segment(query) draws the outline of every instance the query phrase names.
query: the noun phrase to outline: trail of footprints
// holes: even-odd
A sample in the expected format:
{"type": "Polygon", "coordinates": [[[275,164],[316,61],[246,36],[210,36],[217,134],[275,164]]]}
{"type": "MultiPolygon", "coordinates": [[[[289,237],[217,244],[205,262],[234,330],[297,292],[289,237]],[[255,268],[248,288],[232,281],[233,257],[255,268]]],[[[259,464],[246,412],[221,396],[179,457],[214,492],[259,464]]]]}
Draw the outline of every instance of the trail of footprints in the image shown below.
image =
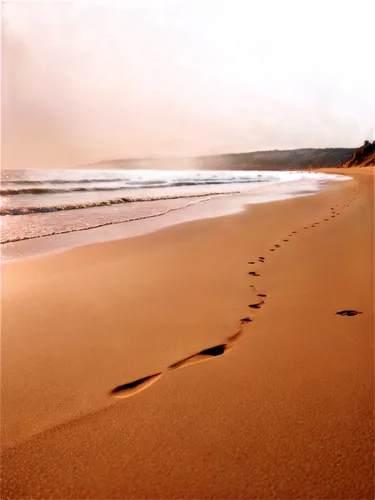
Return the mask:
{"type": "MultiPolygon", "coordinates": [[[[178,369],[223,355],[241,338],[244,332],[244,326],[254,321],[252,317],[244,317],[239,320],[239,325],[236,331],[232,335],[228,336],[225,343],[210,347],[176,362],[167,367],[165,371],[170,371],[178,369]]],[[[111,396],[119,398],[125,398],[135,394],[157,382],[164,372],[159,372],[115,387],[110,393],[111,396]]],[[[259,292],[253,283],[249,285],[256,293],[260,300],[247,306],[253,311],[261,309],[265,304],[267,297],[267,293],[259,292]]],[[[346,316],[354,316],[362,314],[362,312],[348,309],[336,312],[335,315],[346,316]]],[[[337,211],[338,205],[334,205],[330,210],[330,215],[325,217],[321,222],[328,222],[331,219],[341,214],[337,211]]],[[[249,265],[263,264],[266,259],[263,255],[254,260],[248,261],[249,265]]],[[[288,234],[288,237],[282,240],[283,243],[289,243],[291,238],[298,234],[297,229],[288,234]]],[[[316,227],[321,223],[318,221],[308,226],[302,226],[304,230],[316,227]]],[[[273,252],[283,247],[282,244],[277,243],[269,250],[273,252]]],[[[256,271],[251,271],[247,274],[255,279],[261,275],[256,271]]],[[[354,197],[343,205],[343,208],[348,208],[355,199],[354,197]]]]}

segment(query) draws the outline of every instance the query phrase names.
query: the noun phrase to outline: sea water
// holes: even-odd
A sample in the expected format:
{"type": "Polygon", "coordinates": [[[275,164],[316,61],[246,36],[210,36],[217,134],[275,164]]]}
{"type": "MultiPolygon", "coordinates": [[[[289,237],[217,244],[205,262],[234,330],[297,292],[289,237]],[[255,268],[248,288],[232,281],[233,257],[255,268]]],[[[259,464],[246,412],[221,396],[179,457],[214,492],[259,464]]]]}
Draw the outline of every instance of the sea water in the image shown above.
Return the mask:
{"type": "MultiPolygon", "coordinates": [[[[1,239],[4,248],[10,243],[56,235],[80,232],[111,225],[121,225],[121,231],[116,231],[116,238],[138,235],[168,224],[238,212],[247,204],[285,199],[290,197],[315,194],[326,182],[349,179],[345,176],[302,171],[209,171],[116,170],[2,170],[1,175],[0,197],[1,239]],[[146,223],[153,218],[153,224],[146,223]]],[[[90,238],[86,235],[88,243],[90,238]]]]}

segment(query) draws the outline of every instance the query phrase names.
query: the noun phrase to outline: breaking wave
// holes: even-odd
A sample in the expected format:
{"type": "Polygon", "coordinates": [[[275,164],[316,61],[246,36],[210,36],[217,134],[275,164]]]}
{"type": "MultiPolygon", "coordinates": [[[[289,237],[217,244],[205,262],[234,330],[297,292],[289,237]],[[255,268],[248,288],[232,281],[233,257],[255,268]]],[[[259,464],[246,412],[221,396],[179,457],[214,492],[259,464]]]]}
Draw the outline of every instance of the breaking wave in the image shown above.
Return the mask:
{"type": "MultiPolygon", "coordinates": [[[[111,184],[119,181],[97,180],[91,182],[86,180],[78,182],[81,184],[92,183],[93,185],[88,187],[79,185],[71,186],[66,188],[62,187],[56,187],[40,182],[29,182],[28,187],[8,187],[0,188],[0,195],[7,196],[13,196],[23,194],[46,194],[65,193],[84,192],[107,191],[111,191],[131,189],[142,189],[160,187],[176,187],[203,186],[220,185],[224,184],[223,180],[185,180],[168,182],[158,181],[145,181],[141,182],[133,181],[128,181],[126,184],[116,185],[111,184]],[[106,186],[96,186],[95,182],[106,183],[106,186]]],[[[257,179],[233,179],[225,180],[225,184],[238,184],[260,182],[266,182],[265,180],[257,179]]],[[[50,182],[50,184],[73,184],[73,182],[50,182]]],[[[18,181],[17,184],[23,184],[18,181]]]]}
{"type": "MultiPolygon", "coordinates": [[[[81,202],[66,204],[62,204],[54,206],[26,206],[14,208],[6,207],[0,209],[0,215],[22,215],[39,213],[43,213],[63,211],[88,208],[108,206],[135,202],[154,201],[175,199],[192,198],[206,197],[209,195],[221,195],[225,193],[219,191],[215,192],[209,192],[184,195],[169,195],[157,197],[148,196],[132,197],[124,197],[112,198],[104,200],[91,201],[80,203],[81,202]]],[[[238,190],[233,190],[224,194],[234,194],[242,192],[238,190]]]]}

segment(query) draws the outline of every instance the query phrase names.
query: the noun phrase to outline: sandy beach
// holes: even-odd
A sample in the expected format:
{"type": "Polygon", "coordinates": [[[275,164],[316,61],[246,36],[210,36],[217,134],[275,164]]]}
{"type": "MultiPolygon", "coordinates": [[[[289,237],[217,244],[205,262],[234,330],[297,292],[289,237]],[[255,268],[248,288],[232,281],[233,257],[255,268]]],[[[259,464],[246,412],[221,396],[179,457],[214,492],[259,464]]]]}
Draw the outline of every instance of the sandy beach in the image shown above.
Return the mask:
{"type": "Polygon", "coordinates": [[[374,499],[374,168],[326,170],[352,176],[353,180],[334,183],[316,195],[254,205],[242,213],[181,224],[139,237],[78,247],[59,253],[2,263],[2,499],[367,499],[374,499]],[[348,310],[361,314],[345,315],[348,310]]]}

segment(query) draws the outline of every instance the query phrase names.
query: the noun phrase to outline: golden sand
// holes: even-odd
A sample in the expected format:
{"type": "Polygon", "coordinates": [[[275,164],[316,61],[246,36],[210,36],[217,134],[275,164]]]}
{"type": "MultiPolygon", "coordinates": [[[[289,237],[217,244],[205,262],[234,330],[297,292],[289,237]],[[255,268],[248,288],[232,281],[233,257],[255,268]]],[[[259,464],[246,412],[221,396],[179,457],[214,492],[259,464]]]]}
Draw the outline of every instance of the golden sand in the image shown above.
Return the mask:
{"type": "Polygon", "coordinates": [[[120,498],[158,498],[369,499],[374,497],[374,195],[373,169],[350,169],[353,180],[336,184],[316,195],[253,206],[240,214],[183,224],[132,239],[92,245],[21,261],[2,264],[2,498],[109,499],[120,498]],[[362,313],[344,316],[335,313],[349,310],[362,313]]]}

